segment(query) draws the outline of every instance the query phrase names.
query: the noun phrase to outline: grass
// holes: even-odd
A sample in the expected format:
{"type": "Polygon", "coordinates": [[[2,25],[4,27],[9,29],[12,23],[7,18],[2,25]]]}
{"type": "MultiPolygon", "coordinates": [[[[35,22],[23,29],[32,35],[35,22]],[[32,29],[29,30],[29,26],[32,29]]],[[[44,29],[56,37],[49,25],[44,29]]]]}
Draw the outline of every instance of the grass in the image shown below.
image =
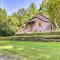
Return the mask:
{"type": "Polygon", "coordinates": [[[17,58],[17,60],[60,60],[60,42],[35,42],[21,41],[0,41],[0,53],[4,53],[3,54],[8,56],[11,55],[15,55],[17,58]]]}

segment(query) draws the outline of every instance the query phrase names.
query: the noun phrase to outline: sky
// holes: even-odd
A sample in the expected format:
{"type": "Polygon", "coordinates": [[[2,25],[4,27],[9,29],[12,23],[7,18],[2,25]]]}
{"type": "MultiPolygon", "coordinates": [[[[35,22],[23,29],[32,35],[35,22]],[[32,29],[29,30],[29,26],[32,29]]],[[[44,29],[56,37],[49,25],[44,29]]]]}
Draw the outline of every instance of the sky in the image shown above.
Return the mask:
{"type": "Polygon", "coordinates": [[[43,0],[1,0],[2,2],[2,4],[1,4],[3,8],[5,8],[7,11],[9,16],[10,14],[11,16],[12,12],[14,12],[19,11],[17,10],[21,8],[25,8],[25,9],[29,7],[31,3],[35,3],[38,9],[39,7],[39,6],[42,1],[43,0]]]}

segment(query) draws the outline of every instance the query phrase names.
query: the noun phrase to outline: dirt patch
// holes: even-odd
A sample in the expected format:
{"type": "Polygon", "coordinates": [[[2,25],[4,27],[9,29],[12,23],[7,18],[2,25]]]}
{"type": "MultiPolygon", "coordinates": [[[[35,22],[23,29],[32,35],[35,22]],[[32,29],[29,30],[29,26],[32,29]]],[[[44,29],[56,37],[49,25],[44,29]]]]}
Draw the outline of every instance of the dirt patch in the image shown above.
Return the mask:
{"type": "Polygon", "coordinates": [[[16,55],[6,55],[2,53],[0,53],[0,60],[20,60],[20,58],[18,59],[16,55]]]}

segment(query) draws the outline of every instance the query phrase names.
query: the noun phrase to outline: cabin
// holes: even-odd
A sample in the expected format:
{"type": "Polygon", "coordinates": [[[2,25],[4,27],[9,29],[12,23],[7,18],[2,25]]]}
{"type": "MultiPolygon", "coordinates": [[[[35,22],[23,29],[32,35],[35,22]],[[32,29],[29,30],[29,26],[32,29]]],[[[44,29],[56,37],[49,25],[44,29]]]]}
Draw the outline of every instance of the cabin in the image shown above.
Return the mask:
{"type": "Polygon", "coordinates": [[[21,25],[21,27],[19,29],[20,32],[26,32],[24,33],[31,32],[42,32],[51,31],[55,29],[56,28],[55,24],[50,21],[49,19],[42,15],[37,14],[36,16],[28,20],[28,21],[21,25]]]}

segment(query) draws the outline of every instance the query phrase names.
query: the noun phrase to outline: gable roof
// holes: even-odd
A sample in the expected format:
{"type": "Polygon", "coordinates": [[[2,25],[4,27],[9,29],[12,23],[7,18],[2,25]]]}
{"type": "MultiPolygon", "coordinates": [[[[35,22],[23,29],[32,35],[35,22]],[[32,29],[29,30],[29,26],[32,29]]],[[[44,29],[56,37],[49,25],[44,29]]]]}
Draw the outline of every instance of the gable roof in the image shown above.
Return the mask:
{"type": "Polygon", "coordinates": [[[37,14],[36,16],[30,19],[26,22],[24,23],[29,23],[33,22],[34,24],[35,20],[32,20],[36,18],[45,22],[50,22],[56,27],[55,23],[54,23],[50,21],[49,20],[48,18],[40,14],[37,14]]]}
{"type": "Polygon", "coordinates": [[[50,20],[46,17],[42,15],[38,14],[37,13],[36,18],[39,18],[37,19],[41,20],[46,22],[50,20]]]}
{"type": "Polygon", "coordinates": [[[26,22],[24,23],[32,22],[36,20],[32,20],[36,18],[45,22],[50,22],[52,21],[48,21],[50,20],[46,17],[42,15],[38,14],[36,16],[30,19],[26,22]]]}

